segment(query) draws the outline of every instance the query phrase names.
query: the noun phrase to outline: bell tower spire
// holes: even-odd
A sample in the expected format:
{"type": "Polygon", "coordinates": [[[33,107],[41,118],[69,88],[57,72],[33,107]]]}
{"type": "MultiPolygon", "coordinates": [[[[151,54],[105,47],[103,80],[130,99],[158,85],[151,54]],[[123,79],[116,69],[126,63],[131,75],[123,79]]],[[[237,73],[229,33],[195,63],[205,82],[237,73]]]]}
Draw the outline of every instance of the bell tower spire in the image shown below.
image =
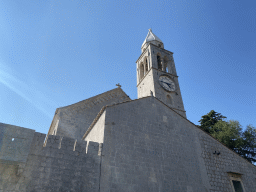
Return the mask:
{"type": "Polygon", "coordinates": [[[183,103],[177,75],[174,61],[173,56],[173,52],[164,49],[164,45],[162,41],[152,32],[152,29],[149,29],[148,33],[141,47],[142,52],[140,56],[136,62],[137,64],[137,84],[138,98],[146,97],[151,95],[151,93],[157,98],[173,109],[177,112],[186,117],[186,112],[185,112],[183,103]]]}

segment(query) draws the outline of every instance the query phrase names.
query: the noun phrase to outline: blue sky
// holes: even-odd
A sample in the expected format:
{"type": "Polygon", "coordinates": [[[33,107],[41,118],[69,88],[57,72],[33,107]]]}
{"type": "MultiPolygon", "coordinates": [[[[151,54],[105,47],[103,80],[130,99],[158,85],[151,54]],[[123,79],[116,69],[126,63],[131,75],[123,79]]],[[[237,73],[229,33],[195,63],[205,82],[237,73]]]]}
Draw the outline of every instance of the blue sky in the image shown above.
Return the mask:
{"type": "Polygon", "coordinates": [[[47,133],[56,108],[72,104],[109,90],[115,88],[115,84],[120,83],[124,91],[133,99],[137,99],[136,80],[136,61],[140,54],[140,47],[146,36],[149,28],[163,41],[166,49],[173,52],[184,104],[188,119],[197,124],[201,117],[213,109],[231,119],[239,121],[244,128],[249,124],[256,126],[256,69],[255,65],[256,57],[256,1],[219,1],[186,1],[182,0],[172,1],[118,1],[48,0],[23,1],[13,0],[0,0],[0,122],[34,129],[39,132],[47,133]]]}

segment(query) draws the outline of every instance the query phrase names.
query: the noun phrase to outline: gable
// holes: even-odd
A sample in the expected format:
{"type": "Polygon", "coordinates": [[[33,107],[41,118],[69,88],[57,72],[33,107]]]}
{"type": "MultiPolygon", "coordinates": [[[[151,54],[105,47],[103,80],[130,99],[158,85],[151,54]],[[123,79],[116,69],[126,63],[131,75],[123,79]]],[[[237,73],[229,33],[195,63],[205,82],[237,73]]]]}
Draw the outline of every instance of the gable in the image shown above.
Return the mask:
{"type": "MultiPolygon", "coordinates": [[[[117,191],[121,191],[126,182],[127,175],[131,174],[138,182],[133,185],[133,191],[150,191],[154,185],[154,192],[158,189],[169,191],[177,184],[193,191],[203,191],[213,189],[218,190],[218,186],[231,191],[229,172],[236,173],[243,175],[242,180],[246,191],[253,191],[255,188],[256,167],[229,149],[176,112],[154,97],[147,97],[140,99],[126,102],[106,107],[98,116],[91,128],[91,133],[95,128],[99,129],[102,128],[103,139],[102,160],[102,173],[106,173],[106,175],[102,175],[101,186],[105,189],[111,188],[112,184],[116,186],[117,191]],[[118,175],[118,179],[115,180],[111,179],[111,175],[118,175]],[[171,183],[174,179],[177,183],[175,184],[171,183]],[[216,151],[220,152],[220,154],[214,153],[216,151]]],[[[89,141],[90,137],[84,137],[89,141]]]]}
{"type": "Polygon", "coordinates": [[[101,108],[104,106],[122,102],[125,101],[130,100],[129,96],[127,96],[125,92],[120,88],[116,88],[107,92],[79,102],[68,106],[59,108],[57,109],[48,133],[49,136],[55,134],[61,136],[65,136],[70,137],[76,139],[81,139],[84,134],[97,115],[101,108]]]}

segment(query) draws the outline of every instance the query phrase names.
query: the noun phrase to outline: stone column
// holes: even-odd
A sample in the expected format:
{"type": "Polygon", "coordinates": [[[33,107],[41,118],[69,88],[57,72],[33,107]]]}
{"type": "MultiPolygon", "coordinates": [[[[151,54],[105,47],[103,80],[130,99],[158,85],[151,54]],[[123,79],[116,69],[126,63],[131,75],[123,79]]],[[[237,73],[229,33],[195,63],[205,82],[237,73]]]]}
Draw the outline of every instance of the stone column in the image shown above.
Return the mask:
{"type": "Polygon", "coordinates": [[[168,73],[172,74],[171,63],[171,61],[169,59],[166,64],[166,66],[168,69],[168,73]]]}
{"type": "Polygon", "coordinates": [[[162,71],[163,71],[167,72],[166,71],[164,60],[162,57],[161,59],[162,71]]]}

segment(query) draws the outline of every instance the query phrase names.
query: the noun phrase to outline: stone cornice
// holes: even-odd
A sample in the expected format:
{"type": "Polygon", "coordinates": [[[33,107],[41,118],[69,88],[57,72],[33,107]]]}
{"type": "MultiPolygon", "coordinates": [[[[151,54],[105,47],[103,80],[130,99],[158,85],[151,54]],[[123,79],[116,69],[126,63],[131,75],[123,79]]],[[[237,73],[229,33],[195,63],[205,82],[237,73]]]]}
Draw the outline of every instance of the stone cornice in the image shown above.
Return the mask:
{"type": "Polygon", "coordinates": [[[168,53],[169,55],[171,53],[172,54],[174,53],[163,48],[161,48],[151,43],[148,43],[148,44],[145,49],[141,54],[137,60],[136,63],[140,60],[143,55],[144,57],[144,53],[145,54],[147,49],[149,45],[151,45],[163,51],[168,53]]]}
{"type": "Polygon", "coordinates": [[[157,46],[151,43],[148,43],[151,45],[165,52],[169,53],[174,54],[174,53],[163,48],[157,46]]]}
{"type": "Polygon", "coordinates": [[[148,44],[145,49],[141,54],[137,60],[136,62],[137,64],[138,60],[140,60],[143,55],[144,57],[144,55],[146,52],[149,45],[150,44],[148,44]]]}
{"type": "Polygon", "coordinates": [[[114,89],[113,89],[109,91],[102,93],[93,97],[89,98],[85,100],[80,101],[76,103],[63,107],[59,108],[60,109],[67,109],[67,108],[79,106],[81,104],[87,105],[88,107],[96,105],[102,102],[103,101],[109,100],[110,99],[114,97],[115,97],[119,96],[112,93],[118,93],[118,92],[122,94],[128,98],[130,99],[128,95],[120,88],[119,87],[114,89]]]}
{"type": "Polygon", "coordinates": [[[178,77],[178,76],[165,72],[153,67],[150,67],[150,68],[147,72],[139,82],[136,87],[138,87],[140,84],[150,71],[152,69],[154,69],[165,74],[165,75],[169,75],[174,77],[178,77]]]}
{"type": "Polygon", "coordinates": [[[139,82],[137,86],[136,87],[140,86],[139,85],[147,75],[151,70],[153,68],[151,67],[143,77],[139,82]]]}
{"type": "Polygon", "coordinates": [[[172,109],[177,110],[183,112],[187,112],[185,110],[181,110],[173,107],[172,109]]]}

